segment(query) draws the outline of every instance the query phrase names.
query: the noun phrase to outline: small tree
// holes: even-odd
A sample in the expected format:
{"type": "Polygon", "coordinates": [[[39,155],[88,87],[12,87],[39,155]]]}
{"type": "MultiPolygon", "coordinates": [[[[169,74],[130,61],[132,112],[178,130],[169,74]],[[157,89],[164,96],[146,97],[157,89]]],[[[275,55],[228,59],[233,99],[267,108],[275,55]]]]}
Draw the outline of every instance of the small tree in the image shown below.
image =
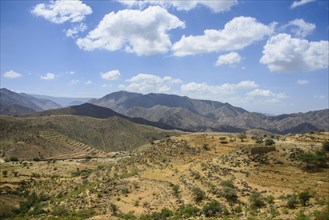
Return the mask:
{"type": "Polygon", "coordinates": [[[271,146],[275,144],[274,140],[272,139],[266,139],[265,142],[265,146],[271,146]]]}
{"type": "Polygon", "coordinates": [[[300,201],[303,206],[306,206],[308,202],[312,196],[308,191],[302,191],[304,192],[300,192],[298,195],[298,197],[300,201]]]}
{"type": "Polygon", "coordinates": [[[314,153],[310,152],[306,153],[302,153],[298,155],[298,159],[306,163],[307,168],[309,169],[311,164],[317,167],[323,166],[326,163],[327,159],[326,154],[323,152],[317,151],[319,152],[314,153]]]}

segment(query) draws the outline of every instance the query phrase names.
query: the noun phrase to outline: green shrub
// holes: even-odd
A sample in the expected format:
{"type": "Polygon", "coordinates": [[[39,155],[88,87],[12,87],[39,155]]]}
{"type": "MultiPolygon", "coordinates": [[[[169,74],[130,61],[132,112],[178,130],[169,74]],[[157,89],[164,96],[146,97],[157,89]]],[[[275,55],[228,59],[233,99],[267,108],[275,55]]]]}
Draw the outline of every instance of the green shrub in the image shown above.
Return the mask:
{"type": "Polygon", "coordinates": [[[236,203],[238,199],[237,193],[235,189],[228,187],[223,187],[222,189],[222,193],[221,191],[223,197],[229,201],[231,203],[236,203]]]}
{"type": "Polygon", "coordinates": [[[33,161],[38,162],[41,160],[39,157],[35,157],[34,159],[33,157],[33,161]]]}
{"type": "Polygon", "coordinates": [[[256,208],[261,208],[265,206],[265,200],[261,193],[257,192],[252,192],[249,198],[250,204],[251,202],[251,207],[256,208]]]}
{"type": "Polygon", "coordinates": [[[14,162],[18,162],[20,160],[18,158],[13,156],[14,157],[10,157],[10,161],[14,162]]]}
{"type": "Polygon", "coordinates": [[[308,202],[312,196],[308,191],[302,191],[304,192],[300,192],[298,195],[298,198],[303,206],[306,206],[308,202]]]}
{"type": "Polygon", "coordinates": [[[291,194],[293,195],[288,195],[287,198],[287,204],[288,208],[292,209],[296,208],[297,202],[297,195],[295,194],[291,194]]]}
{"type": "Polygon", "coordinates": [[[205,198],[205,192],[199,188],[198,187],[194,187],[192,190],[192,192],[195,202],[199,203],[200,202],[205,198]]]}
{"type": "Polygon", "coordinates": [[[325,151],[329,151],[329,141],[326,141],[322,143],[323,150],[325,151]]]}
{"type": "Polygon", "coordinates": [[[206,217],[212,217],[219,216],[221,214],[222,210],[221,204],[217,201],[215,201],[215,200],[207,204],[203,207],[202,212],[206,217]]]}
{"type": "Polygon", "coordinates": [[[177,215],[180,217],[186,218],[193,217],[197,216],[197,215],[199,211],[200,210],[196,207],[193,207],[195,206],[188,204],[190,205],[187,205],[182,207],[177,211],[178,213],[177,215]]]}
{"type": "Polygon", "coordinates": [[[271,146],[275,144],[274,140],[272,139],[266,139],[265,142],[265,146],[271,146]]]}

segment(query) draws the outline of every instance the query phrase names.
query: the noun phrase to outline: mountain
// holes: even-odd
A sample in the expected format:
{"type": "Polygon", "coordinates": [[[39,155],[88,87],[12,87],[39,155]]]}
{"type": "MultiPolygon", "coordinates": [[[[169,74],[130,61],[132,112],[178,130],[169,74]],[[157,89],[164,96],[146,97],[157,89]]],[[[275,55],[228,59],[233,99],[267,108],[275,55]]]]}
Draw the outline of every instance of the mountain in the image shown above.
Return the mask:
{"type": "Polygon", "coordinates": [[[20,115],[38,111],[62,107],[61,106],[54,102],[50,100],[46,99],[41,99],[22,93],[16,93],[4,88],[0,88],[0,103],[1,107],[0,110],[0,114],[13,115],[20,115]]]}
{"type": "Polygon", "coordinates": [[[60,105],[64,107],[75,105],[79,105],[87,102],[92,98],[83,98],[59,97],[48,96],[35,94],[29,94],[29,95],[39,99],[47,99],[59,104],[60,105]]]}
{"type": "Polygon", "coordinates": [[[147,125],[164,129],[171,130],[176,128],[161,122],[157,122],[149,121],[145,119],[136,117],[134,118],[129,117],[125,115],[120,114],[108,108],[103,107],[94,105],[90,103],[84,103],[84,104],[62,108],[54,109],[29,114],[26,116],[40,116],[63,115],[70,115],[85,116],[97,118],[108,118],[116,116],[117,117],[122,118],[131,122],[139,124],[147,125]]]}
{"type": "Polygon", "coordinates": [[[78,153],[84,155],[89,152],[97,153],[99,151],[104,152],[132,150],[144,144],[148,144],[154,140],[163,138],[169,135],[174,135],[179,133],[175,131],[168,131],[144,125],[137,124],[117,116],[102,119],[84,116],[68,115],[55,115],[51,116],[36,116],[22,117],[0,116],[0,129],[1,133],[0,138],[0,152],[7,154],[1,156],[8,158],[12,156],[16,156],[20,159],[32,159],[36,157],[43,158],[57,158],[65,155],[69,158],[78,153]]]}
{"type": "Polygon", "coordinates": [[[228,103],[224,103],[213,101],[192,99],[187,97],[183,97],[175,95],[157,94],[152,93],[144,95],[139,93],[132,93],[124,91],[114,92],[99,99],[90,100],[90,103],[112,109],[122,114],[132,117],[140,117],[153,122],[161,122],[170,126],[190,131],[217,131],[238,132],[251,129],[262,129],[271,132],[283,134],[288,133],[298,133],[322,129],[329,130],[329,109],[322,110],[303,113],[288,114],[276,116],[270,116],[259,113],[249,112],[241,108],[233,106],[228,103]]]}

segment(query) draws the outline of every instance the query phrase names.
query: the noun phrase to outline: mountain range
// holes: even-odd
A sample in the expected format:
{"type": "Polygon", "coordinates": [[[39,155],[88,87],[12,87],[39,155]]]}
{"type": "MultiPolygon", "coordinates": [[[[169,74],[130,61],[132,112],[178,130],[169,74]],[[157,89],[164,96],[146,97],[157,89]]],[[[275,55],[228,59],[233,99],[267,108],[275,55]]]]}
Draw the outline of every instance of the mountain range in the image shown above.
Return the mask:
{"type": "Polygon", "coordinates": [[[187,131],[212,131],[239,132],[251,129],[261,129],[280,134],[305,132],[323,129],[324,130],[329,130],[329,109],[300,113],[286,114],[275,116],[269,116],[261,113],[249,112],[242,108],[233,106],[228,103],[223,103],[215,101],[193,99],[176,95],[158,94],[153,93],[144,95],[144,94],[121,91],[112,93],[98,99],[91,99],[88,104],[77,105],[64,108],[52,101],[48,99],[40,99],[30,95],[14,93],[6,89],[1,89],[1,114],[18,115],[28,114],[36,116],[57,115],[76,115],[93,117],[98,118],[106,118],[116,116],[135,123],[149,125],[166,129],[177,129],[187,131]],[[38,114],[32,112],[39,112],[38,114]]]}

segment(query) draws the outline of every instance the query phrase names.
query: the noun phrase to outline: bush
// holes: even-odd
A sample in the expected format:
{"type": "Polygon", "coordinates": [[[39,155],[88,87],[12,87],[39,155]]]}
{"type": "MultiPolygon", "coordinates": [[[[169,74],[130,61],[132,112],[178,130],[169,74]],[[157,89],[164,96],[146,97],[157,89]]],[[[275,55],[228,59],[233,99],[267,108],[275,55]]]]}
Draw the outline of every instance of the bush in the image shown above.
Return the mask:
{"type": "Polygon", "coordinates": [[[234,188],[235,188],[235,187],[232,181],[230,180],[223,180],[225,181],[221,181],[221,186],[225,187],[234,188]]]}
{"type": "Polygon", "coordinates": [[[10,157],[10,161],[14,162],[18,162],[20,160],[16,157],[10,157]]]}
{"type": "Polygon", "coordinates": [[[227,199],[230,203],[236,203],[238,198],[236,190],[232,188],[228,187],[223,187],[222,192],[222,196],[227,199]]]}
{"type": "Polygon", "coordinates": [[[271,146],[275,144],[274,140],[272,139],[266,139],[265,142],[265,146],[271,146]]]}
{"type": "Polygon", "coordinates": [[[296,194],[291,194],[293,195],[288,195],[287,200],[287,204],[288,208],[293,209],[296,207],[297,203],[297,198],[296,194]]]}
{"type": "Polygon", "coordinates": [[[192,192],[194,199],[197,203],[201,202],[205,197],[205,192],[199,188],[198,187],[194,187],[192,190],[192,192]]]}
{"type": "Polygon", "coordinates": [[[39,157],[35,157],[34,159],[33,157],[33,161],[38,162],[41,160],[39,157]]]}
{"type": "Polygon", "coordinates": [[[185,218],[193,217],[197,216],[197,215],[199,211],[199,209],[198,208],[193,206],[194,205],[188,205],[181,207],[178,211],[178,216],[185,218]]]}
{"type": "Polygon", "coordinates": [[[322,143],[323,150],[325,151],[329,151],[329,141],[326,141],[322,143]]]}
{"type": "Polygon", "coordinates": [[[310,152],[306,153],[302,153],[298,155],[298,159],[306,163],[307,168],[310,168],[310,165],[312,165],[316,167],[321,167],[325,166],[326,161],[328,160],[326,154],[323,152],[318,151],[314,153],[310,152]]]}
{"type": "Polygon", "coordinates": [[[312,196],[308,191],[302,191],[304,192],[300,192],[298,195],[298,198],[303,206],[306,206],[308,202],[312,196]]]}
{"type": "Polygon", "coordinates": [[[265,206],[265,200],[261,193],[257,192],[252,192],[249,198],[250,204],[251,202],[251,207],[256,208],[261,208],[265,206]]]}
{"type": "Polygon", "coordinates": [[[210,202],[212,203],[207,204],[203,207],[202,212],[206,217],[213,217],[217,216],[222,212],[222,208],[219,202],[214,200],[214,201],[210,202]]]}

